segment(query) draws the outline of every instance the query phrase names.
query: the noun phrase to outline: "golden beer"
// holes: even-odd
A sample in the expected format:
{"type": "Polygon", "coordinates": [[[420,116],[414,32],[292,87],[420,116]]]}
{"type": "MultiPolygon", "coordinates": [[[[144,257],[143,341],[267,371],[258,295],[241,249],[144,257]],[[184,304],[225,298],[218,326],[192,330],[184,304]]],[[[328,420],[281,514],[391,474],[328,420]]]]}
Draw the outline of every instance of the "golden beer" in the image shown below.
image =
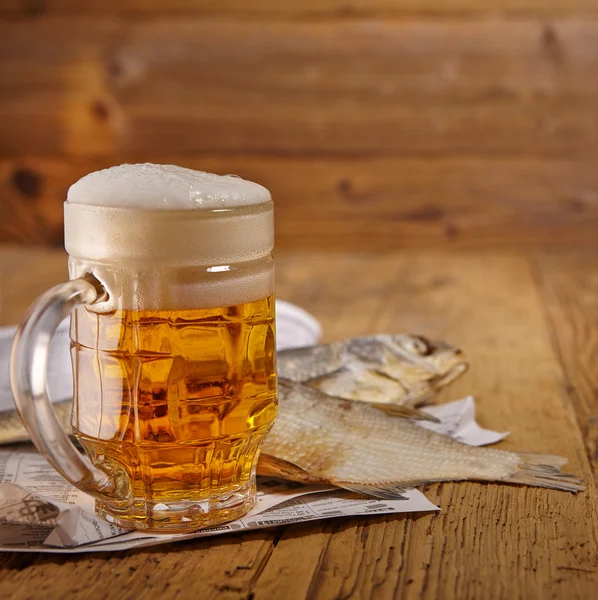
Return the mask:
{"type": "Polygon", "coordinates": [[[244,502],[243,494],[251,486],[257,451],[276,414],[274,301],[271,297],[228,307],[190,310],[117,311],[107,314],[96,314],[85,308],[78,308],[72,318],[73,361],[77,366],[73,426],[78,439],[96,466],[127,479],[135,505],[124,508],[128,519],[146,520],[146,506],[177,504],[184,500],[205,505],[203,510],[218,509],[218,500],[210,507],[211,498],[227,498],[220,516],[225,516],[227,503],[238,509],[234,501],[236,495],[244,502]]]}

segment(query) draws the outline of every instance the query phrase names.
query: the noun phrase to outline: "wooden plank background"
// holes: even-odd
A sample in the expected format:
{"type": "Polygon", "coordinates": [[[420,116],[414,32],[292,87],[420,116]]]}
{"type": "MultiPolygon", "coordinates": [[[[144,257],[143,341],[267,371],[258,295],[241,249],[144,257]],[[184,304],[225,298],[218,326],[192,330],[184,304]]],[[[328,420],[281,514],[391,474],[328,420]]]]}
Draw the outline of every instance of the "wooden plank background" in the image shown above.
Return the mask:
{"type": "Polygon", "coordinates": [[[219,172],[234,172],[269,185],[277,203],[278,244],[282,248],[375,251],[424,246],[487,248],[596,242],[598,223],[598,5],[594,0],[499,0],[351,1],[331,0],[242,2],[238,0],[123,1],[8,0],[0,13],[0,241],[61,245],[62,203],[69,185],[87,171],[122,162],[171,162],[219,172]]]}

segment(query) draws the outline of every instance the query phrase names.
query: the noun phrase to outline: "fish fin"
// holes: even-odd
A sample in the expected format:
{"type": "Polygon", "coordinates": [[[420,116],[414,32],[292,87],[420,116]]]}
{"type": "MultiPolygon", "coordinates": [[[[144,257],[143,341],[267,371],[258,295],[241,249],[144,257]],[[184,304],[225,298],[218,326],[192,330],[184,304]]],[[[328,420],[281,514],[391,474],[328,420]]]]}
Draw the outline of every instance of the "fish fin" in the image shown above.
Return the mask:
{"type": "Polygon", "coordinates": [[[528,485],[538,487],[574,492],[586,490],[578,476],[561,472],[561,468],[568,460],[560,456],[526,453],[518,453],[521,460],[518,471],[510,477],[503,480],[505,482],[528,485]]]}
{"type": "Polygon", "coordinates": [[[262,453],[260,455],[257,467],[257,475],[276,477],[298,482],[308,484],[321,482],[321,480],[311,475],[296,465],[290,462],[272,455],[262,453]]]}
{"type": "Polygon", "coordinates": [[[405,500],[408,498],[403,494],[410,488],[399,485],[369,485],[345,482],[333,482],[337,487],[363,495],[371,496],[379,499],[392,500],[405,500]]]}
{"type": "Polygon", "coordinates": [[[423,411],[417,409],[409,406],[391,404],[387,403],[369,402],[370,405],[386,413],[387,415],[395,417],[427,421],[436,423],[440,423],[440,420],[436,417],[423,411]]]}

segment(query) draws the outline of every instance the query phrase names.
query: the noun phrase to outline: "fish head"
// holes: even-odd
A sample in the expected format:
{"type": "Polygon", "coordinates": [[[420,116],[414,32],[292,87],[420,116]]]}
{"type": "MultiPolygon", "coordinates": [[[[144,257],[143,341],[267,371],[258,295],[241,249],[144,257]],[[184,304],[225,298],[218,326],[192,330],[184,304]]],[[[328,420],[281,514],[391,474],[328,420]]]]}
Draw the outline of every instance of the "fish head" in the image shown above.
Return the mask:
{"type": "Polygon", "coordinates": [[[428,399],[463,373],[469,365],[461,350],[444,342],[431,341],[420,336],[396,334],[360,337],[337,343],[342,350],[336,349],[335,369],[324,375],[310,381],[310,385],[330,395],[378,404],[389,404],[414,407],[428,399]]]}

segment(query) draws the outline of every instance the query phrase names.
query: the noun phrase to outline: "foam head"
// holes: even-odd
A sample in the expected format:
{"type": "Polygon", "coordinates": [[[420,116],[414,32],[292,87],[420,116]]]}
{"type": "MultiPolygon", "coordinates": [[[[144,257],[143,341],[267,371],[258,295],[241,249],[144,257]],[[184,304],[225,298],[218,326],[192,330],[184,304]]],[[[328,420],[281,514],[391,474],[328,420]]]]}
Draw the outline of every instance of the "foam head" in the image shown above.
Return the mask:
{"type": "Polygon", "coordinates": [[[90,272],[95,274],[111,295],[111,303],[95,307],[100,313],[119,306],[163,308],[209,306],[231,305],[272,294],[272,271],[270,254],[274,243],[273,206],[269,191],[260,185],[232,176],[220,176],[167,165],[141,164],[115,167],[87,175],[70,188],[65,206],[65,246],[70,256],[71,278],[90,272]]]}
{"type": "Polygon", "coordinates": [[[268,190],[258,184],[233,176],[220,176],[169,165],[138,164],[119,166],[91,173],[70,187],[65,205],[65,246],[70,255],[95,260],[167,260],[196,264],[224,264],[257,258],[270,252],[273,244],[272,202],[268,190]]]}
{"type": "Polygon", "coordinates": [[[67,201],[71,203],[109,207],[156,209],[171,210],[210,210],[260,204],[271,200],[270,193],[265,187],[233,175],[217,175],[171,165],[146,164],[125,164],[90,173],[71,186],[67,195],[67,201]]]}

